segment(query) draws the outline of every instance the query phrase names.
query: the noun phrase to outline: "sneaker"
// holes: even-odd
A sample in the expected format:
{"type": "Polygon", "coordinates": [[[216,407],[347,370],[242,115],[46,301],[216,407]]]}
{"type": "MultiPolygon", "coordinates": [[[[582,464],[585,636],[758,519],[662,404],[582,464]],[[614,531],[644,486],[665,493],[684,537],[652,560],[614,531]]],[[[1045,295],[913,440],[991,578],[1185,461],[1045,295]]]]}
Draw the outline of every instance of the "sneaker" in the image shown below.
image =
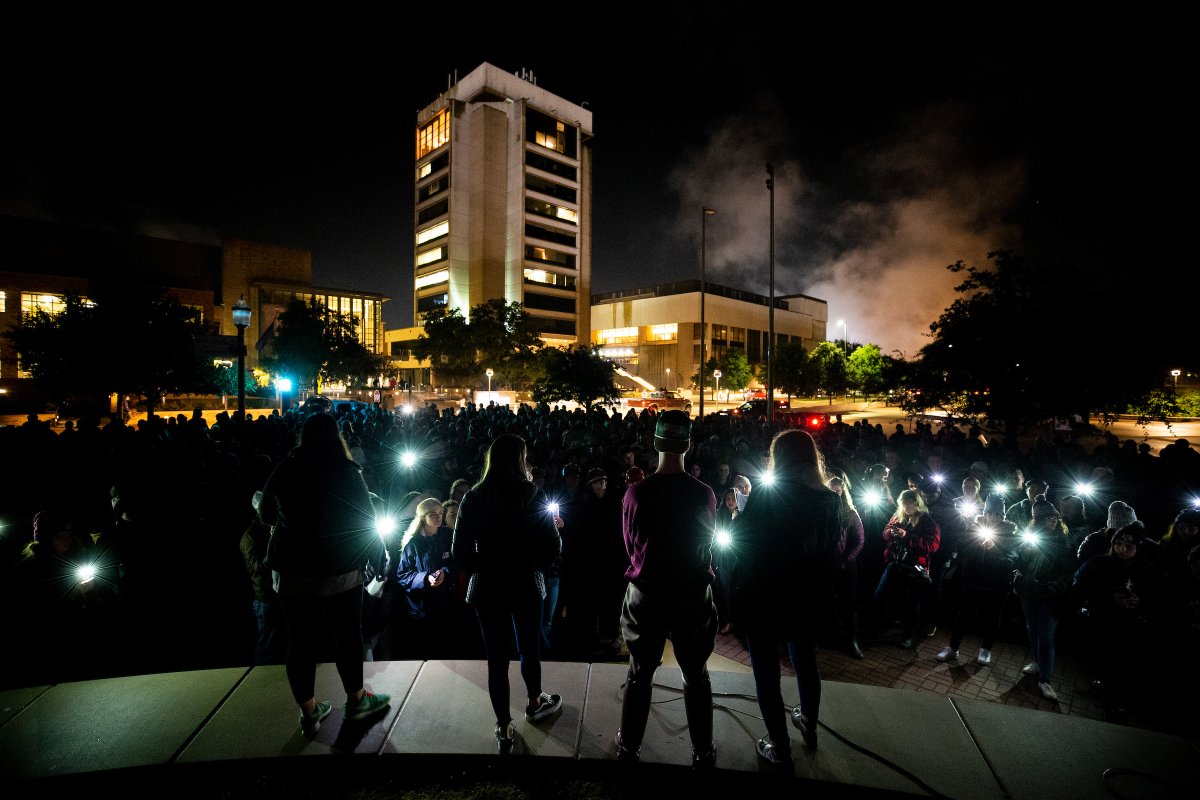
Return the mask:
{"type": "Polygon", "coordinates": [[[503,724],[497,723],[495,729],[495,733],[498,749],[500,754],[508,754],[512,752],[515,742],[515,729],[511,721],[503,724]]]}
{"type": "Polygon", "coordinates": [[[536,705],[527,705],[525,712],[526,721],[537,722],[550,716],[561,709],[562,699],[560,695],[543,693],[539,697],[539,703],[536,705]]]}
{"type": "Polygon", "coordinates": [[[785,748],[778,746],[772,742],[769,736],[764,736],[756,742],[756,751],[759,758],[771,765],[777,767],[792,767],[790,747],[785,748]]]}
{"type": "Polygon", "coordinates": [[[356,703],[348,698],[345,708],[345,716],[348,721],[363,721],[387,710],[390,704],[390,694],[375,694],[364,690],[362,698],[356,703]]]}
{"type": "Polygon", "coordinates": [[[331,704],[328,702],[316,702],[312,714],[300,713],[300,723],[303,733],[307,736],[312,736],[316,734],[320,727],[321,721],[331,713],[331,704]]]}
{"type": "Polygon", "coordinates": [[[977,660],[980,665],[989,665],[993,662],[991,650],[982,647],[979,652],[977,660]]]}
{"type": "Polygon", "coordinates": [[[935,624],[930,624],[924,628],[923,632],[925,637],[928,638],[933,636],[937,633],[937,628],[935,624]]]}
{"type": "Polygon", "coordinates": [[[692,768],[697,771],[703,771],[714,770],[716,766],[716,751],[714,742],[705,753],[697,753],[693,748],[692,759],[692,768]]]}
{"type": "Polygon", "coordinates": [[[1046,682],[1039,683],[1039,688],[1044,698],[1049,700],[1056,701],[1058,700],[1058,696],[1050,683],[1046,682]]]}
{"type": "Polygon", "coordinates": [[[911,650],[915,648],[915,643],[913,638],[906,638],[901,641],[898,646],[902,649],[911,650]]]}
{"type": "Polygon", "coordinates": [[[815,724],[806,716],[802,714],[799,706],[795,706],[791,711],[791,719],[793,726],[799,730],[806,747],[810,751],[815,751],[817,748],[817,737],[815,724]]]}
{"type": "Polygon", "coordinates": [[[622,740],[620,728],[614,736],[614,742],[616,750],[616,757],[618,761],[631,763],[640,761],[640,748],[637,750],[631,750],[624,745],[622,740]]]}
{"type": "Polygon", "coordinates": [[[1035,662],[1031,662],[1024,665],[1021,672],[1026,675],[1035,676],[1040,675],[1040,666],[1035,662]]]}
{"type": "Polygon", "coordinates": [[[957,661],[959,657],[959,650],[948,646],[942,650],[935,656],[936,660],[940,662],[957,661]]]}

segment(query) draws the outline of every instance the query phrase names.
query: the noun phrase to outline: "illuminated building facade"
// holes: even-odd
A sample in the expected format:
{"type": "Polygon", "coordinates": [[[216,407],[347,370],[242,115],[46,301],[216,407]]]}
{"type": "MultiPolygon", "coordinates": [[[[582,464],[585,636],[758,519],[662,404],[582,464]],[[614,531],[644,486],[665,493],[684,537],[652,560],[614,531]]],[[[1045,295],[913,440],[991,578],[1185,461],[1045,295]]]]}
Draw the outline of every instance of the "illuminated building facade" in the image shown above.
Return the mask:
{"type": "Polygon", "coordinates": [[[533,74],[514,75],[485,63],[451,86],[418,114],[416,130],[414,308],[415,324],[420,325],[426,313],[437,307],[456,308],[468,319],[471,307],[495,298],[520,303],[536,320],[547,344],[559,345],[588,340],[591,275],[591,112],[537,87],[533,74]]]}
{"type": "MultiPolygon", "coordinates": [[[[261,345],[274,334],[273,322],[291,299],[303,299],[355,318],[358,338],[372,353],[385,353],[382,307],[387,298],[377,294],[312,286],[312,259],[310,251],[240,240],[226,240],[218,244],[194,243],[10,217],[0,215],[0,333],[10,329],[36,307],[52,313],[60,309],[67,293],[87,298],[94,280],[120,275],[148,285],[164,287],[171,298],[198,311],[214,350],[228,349],[227,344],[238,333],[232,319],[232,305],[243,296],[252,309],[251,323],[245,332],[247,369],[257,367],[261,345]]],[[[0,336],[0,380],[23,377],[10,341],[0,336]]]]}
{"type": "MultiPolygon", "coordinates": [[[[743,353],[751,365],[765,361],[769,327],[769,299],[764,296],[707,282],[703,333],[700,322],[700,281],[688,280],[644,288],[593,295],[591,311],[591,342],[599,347],[602,354],[630,373],[662,388],[688,388],[693,375],[699,371],[701,335],[705,335],[705,358],[720,358],[728,349],[743,353]]],[[[777,344],[800,340],[808,351],[827,338],[828,302],[805,295],[776,296],[774,328],[777,344]]]]}

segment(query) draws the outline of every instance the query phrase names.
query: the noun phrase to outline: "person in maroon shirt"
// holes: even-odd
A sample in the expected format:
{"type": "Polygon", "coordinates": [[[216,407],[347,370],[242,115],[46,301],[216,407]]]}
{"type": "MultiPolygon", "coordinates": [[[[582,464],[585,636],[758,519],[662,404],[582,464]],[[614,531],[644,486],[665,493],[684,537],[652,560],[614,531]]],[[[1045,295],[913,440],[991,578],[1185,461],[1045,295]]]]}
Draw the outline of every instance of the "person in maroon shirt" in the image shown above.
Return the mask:
{"type": "Polygon", "coordinates": [[[653,676],[662,658],[668,634],[683,677],[685,711],[693,748],[692,765],[698,769],[712,769],[716,762],[713,728],[712,690],[706,663],[713,650],[718,622],[712,588],[711,545],[717,500],[711,488],[684,470],[684,457],[690,446],[691,420],[685,412],[672,410],[659,414],[653,443],[659,454],[657,471],[625,490],[622,513],[624,538],[630,561],[626,574],[628,581],[620,622],[631,657],[616,742],[618,760],[636,761],[645,732],[651,701],[653,676]]]}

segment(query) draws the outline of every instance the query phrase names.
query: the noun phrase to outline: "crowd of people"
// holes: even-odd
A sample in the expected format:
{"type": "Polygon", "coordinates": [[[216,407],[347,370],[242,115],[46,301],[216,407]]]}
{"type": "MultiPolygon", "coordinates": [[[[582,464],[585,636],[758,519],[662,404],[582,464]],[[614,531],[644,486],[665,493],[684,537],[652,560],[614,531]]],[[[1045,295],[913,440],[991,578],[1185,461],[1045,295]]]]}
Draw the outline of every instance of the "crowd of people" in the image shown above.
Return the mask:
{"type": "MultiPolygon", "coordinates": [[[[1110,437],[1090,452],[1066,435],[1041,436],[1029,447],[987,438],[976,428],[918,422],[886,432],[881,424],[834,419],[811,433],[821,456],[821,496],[806,472],[786,505],[749,502],[773,477],[770,446],[780,430],[759,419],[712,415],[692,422],[678,468],[713,491],[711,587],[717,629],[742,637],[768,685],[767,651],[790,655],[803,682],[793,725],[814,736],[820,682],[809,660],[819,643],[859,657],[872,647],[914,644],[942,627],[952,638],[937,659],[957,662],[963,642],[978,639],[977,663],[986,667],[996,638],[1018,632],[1030,647],[1026,674],[1036,675],[1043,695],[1055,697],[1055,648],[1069,647],[1090,667],[1113,720],[1170,686],[1195,703],[1195,688],[1185,670],[1200,641],[1199,454],[1183,439],[1152,455],[1148,447],[1110,437]],[[748,525],[779,529],[771,547],[787,549],[788,529],[815,515],[834,521],[829,599],[762,617],[737,611],[750,595],[737,539],[748,525]],[[1141,657],[1155,642],[1171,642],[1180,656],[1168,665],[1141,657]],[[755,617],[780,623],[755,629],[755,617]]],[[[290,642],[283,598],[269,568],[273,498],[267,482],[293,453],[306,418],[291,410],[242,420],[224,413],[211,425],[198,413],[140,421],[83,419],[58,432],[35,420],[0,429],[5,458],[0,536],[13,656],[2,665],[4,686],[240,664],[284,663],[290,642]]],[[[479,530],[475,552],[453,535],[479,525],[482,503],[516,502],[502,491],[485,492],[488,451],[506,436],[521,440],[535,491],[520,505],[560,539],[561,551],[538,559],[533,589],[508,608],[517,632],[505,658],[637,661],[639,644],[628,640],[631,555],[623,508],[629,490],[661,471],[656,412],[467,405],[456,409],[334,408],[332,419],[361,475],[380,554],[363,560],[361,655],[366,660],[476,658],[499,664],[501,647],[473,602],[488,537],[479,530]]],[[[347,661],[334,634],[302,643],[314,660],[347,661]]],[[[558,697],[543,693],[532,665],[523,671],[533,715],[558,697]]],[[[501,711],[508,677],[493,687],[498,739],[510,731],[501,711]]],[[[292,688],[304,714],[311,700],[307,675],[297,673],[292,688]]],[[[759,754],[769,759],[782,733],[773,717],[759,754]]],[[[363,686],[354,670],[343,676],[350,705],[363,686]]],[[[328,475],[295,497],[328,489],[328,475]]],[[[697,759],[711,755],[699,741],[697,759]]],[[[697,670],[689,687],[705,681],[697,670]]]]}

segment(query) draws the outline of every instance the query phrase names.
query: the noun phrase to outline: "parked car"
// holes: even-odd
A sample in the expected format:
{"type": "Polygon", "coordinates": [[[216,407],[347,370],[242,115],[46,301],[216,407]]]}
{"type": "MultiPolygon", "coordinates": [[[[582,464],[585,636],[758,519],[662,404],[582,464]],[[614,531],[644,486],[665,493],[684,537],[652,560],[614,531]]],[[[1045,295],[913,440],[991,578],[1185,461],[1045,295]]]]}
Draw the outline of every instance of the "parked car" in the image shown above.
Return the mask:
{"type": "Polygon", "coordinates": [[[628,398],[624,402],[628,407],[637,408],[646,408],[658,410],[681,409],[691,414],[692,406],[691,400],[683,396],[676,390],[661,390],[652,392],[647,392],[641,397],[628,398]]]}
{"type": "Polygon", "coordinates": [[[333,407],[333,403],[329,398],[319,395],[311,395],[302,402],[298,409],[301,414],[306,415],[316,413],[332,413],[333,407]]]}

